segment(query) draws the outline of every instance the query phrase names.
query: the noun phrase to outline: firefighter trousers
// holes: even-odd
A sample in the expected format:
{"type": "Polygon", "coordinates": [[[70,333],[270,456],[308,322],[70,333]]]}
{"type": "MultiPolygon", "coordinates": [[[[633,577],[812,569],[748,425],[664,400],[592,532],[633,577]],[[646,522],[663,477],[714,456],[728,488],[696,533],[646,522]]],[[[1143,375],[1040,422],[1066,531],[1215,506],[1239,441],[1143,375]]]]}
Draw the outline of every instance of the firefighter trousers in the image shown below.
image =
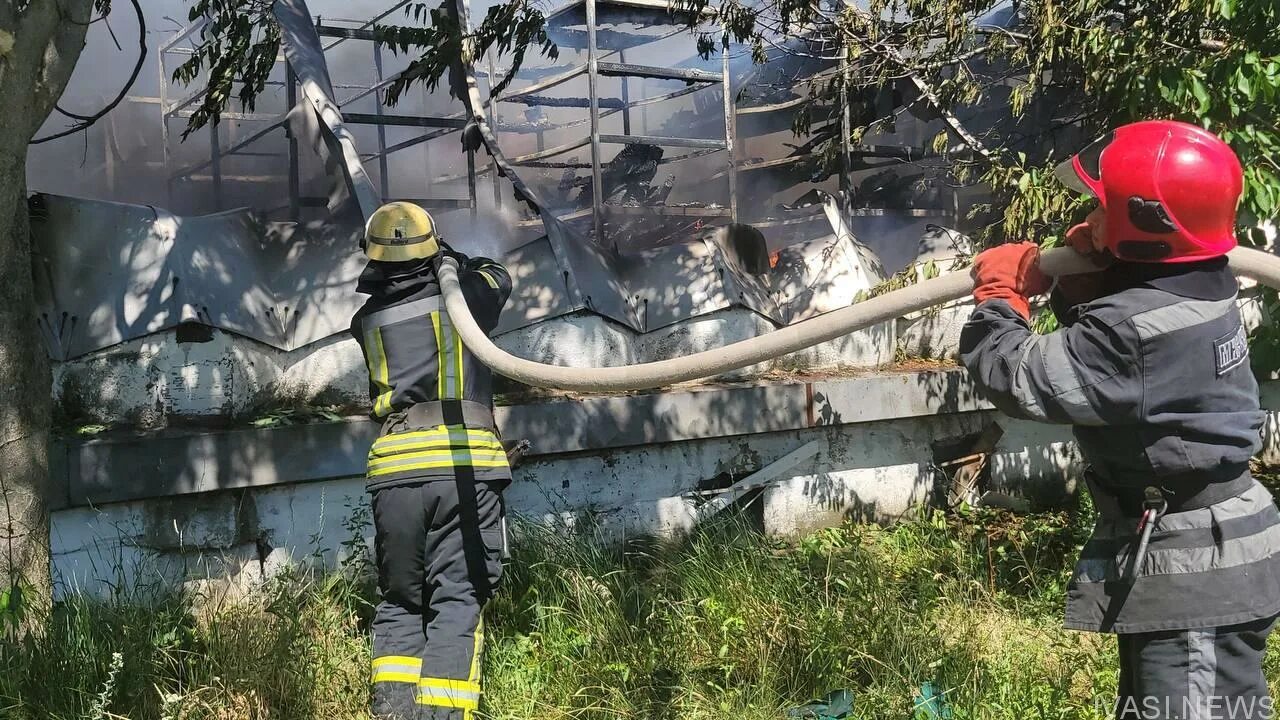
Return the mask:
{"type": "Polygon", "coordinates": [[[1116,720],[1268,720],[1276,715],[1262,667],[1267,640],[1274,623],[1273,618],[1226,627],[1119,635],[1120,681],[1116,720]]]}
{"type": "Polygon", "coordinates": [[[470,720],[479,705],[481,656],[484,634],[482,619],[484,605],[491,599],[501,579],[504,524],[501,489],[493,484],[472,481],[466,468],[459,468],[457,481],[436,479],[418,484],[387,487],[372,493],[380,600],[373,623],[372,715],[379,720],[470,720]]]}

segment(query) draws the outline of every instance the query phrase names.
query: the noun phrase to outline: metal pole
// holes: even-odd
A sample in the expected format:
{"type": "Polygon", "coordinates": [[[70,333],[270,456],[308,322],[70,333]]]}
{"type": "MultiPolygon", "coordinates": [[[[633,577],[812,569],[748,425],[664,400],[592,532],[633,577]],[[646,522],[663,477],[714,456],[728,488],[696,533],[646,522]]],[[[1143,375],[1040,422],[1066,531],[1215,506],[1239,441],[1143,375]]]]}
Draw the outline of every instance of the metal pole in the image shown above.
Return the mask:
{"type": "MultiPolygon", "coordinates": [[[[641,105],[641,134],[649,134],[648,117],[648,105],[641,105]]],[[[642,97],[647,97],[647,80],[641,77],[639,81],[640,85],[640,93],[642,97]]]]}
{"type": "MultiPolygon", "coordinates": [[[[487,53],[489,100],[488,107],[492,126],[496,129],[500,127],[499,106],[493,92],[495,73],[495,67],[493,59],[493,52],[487,53]]],[[[501,208],[502,203],[501,188],[496,160],[491,154],[490,161],[490,171],[495,207],[501,208]]]]}
{"type": "Polygon", "coordinates": [[[851,127],[850,100],[848,92],[849,84],[849,65],[847,47],[842,52],[840,64],[841,80],[840,100],[841,104],[840,125],[841,138],[840,145],[840,171],[839,186],[841,193],[840,208],[847,213],[852,201],[850,180],[851,166],[851,127]]]}
{"type": "MultiPolygon", "coordinates": [[[[386,150],[386,131],[384,125],[378,124],[377,129],[378,146],[379,152],[380,192],[384,200],[390,196],[389,187],[389,168],[386,150]]],[[[380,45],[375,42],[373,48],[375,71],[376,84],[381,84],[383,80],[383,63],[380,45]]],[[[375,113],[380,119],[383,115],[383,94],[380,90],[374,94],[375,106],[375,113]]]]}
{"type": "Polygon", "coordinates": [[[168,117],[169,113],[168,100],[168,80],[165,59],[165,52],[163,46],[158,52],[159,84],[159,103],[161,118],[161,138],[162,158],[165,180],[165,206],[171,208],[173,205],[172,190],[171,160],[169,148],[169,140],[168,117]]]}
{"type": "Polygon", "coordinates": [[[468,180],[468,193],[471,219],[474,221],[477,216],[477,195],[475,165],[475,150],[467,150],[468,180]]]}
{"type": "Polygon", "coordinates": [[[729,37],[727,33],[723,36],[722,45],[722,77],[724,101],[725,147],[728,158],[728,173],[730,216],[732,222],[738,222],[737,167],[735,147],[736,143],[736,110],[733,96],[730,72],[729,51],[729,37]]]}
{"type": "MultiPolygon", "coordinates": [[[[431,158],[429,141],[422,143],[423,153],[423,174],[425,183],[424,192],[424,197],[428,198],[433,197],[434,180],[432,176],[431,165],[431,158]]],[[[430,98],[425,83],[418,83],[421,90],[421,98],[423,114],[427,114],[430,106],[430,98]]]]}
{"type": "Polygon", "coordinates": [[[104,145],[104,159],[108,192],[111,200],[116,200],[116,172],[113,148],[115,144],[116,126],[116,116],[114,112],[107,115],[107,123],[103,133],[104,145]]]}
{"type": "Polygon", "coordinates": [[[221,211],[223,207],[221,165],[221,153],[218,123],[210,122],[211,159],[211,173],[215,211],[221,211]]]}
{"type": "Polygon", "coordinates": [[[607,247],[603,232],[602,204],[603,199],[602,172],[600,157],[599,105],[597,88],[598,72],[598,57],[596,31],[596,9],[595,0],[585,0],[585,8],[588,39],[588,77],[591,149],[592,154],[593,222],[595,241],[602,247],[607,247]]]}
{"type": "MultiPolygon", "coordinates": [[[[291,220],[297,223],[300,219],[300,175],[298,142],[291,125],[285,124],[288,141],[288,156],[289,164],[288,175],[289,215],[291,220]]],[[[286,63],[286,101],[291,112],[298,105],[297,84],[297,77],[290,64],[286,63]]]]}
{"type": "MultiPolygon", "coordinates": [[[[629,82],[628,77],[624,75],[620,78],[621,82],[621,99],[623,106],[623,134],[627,135],[631,135],[631,110],[629,106],[629,82]]],[[[625,65],[626,61],[624,50],[619,50],[619,62],[625,65]]]]}

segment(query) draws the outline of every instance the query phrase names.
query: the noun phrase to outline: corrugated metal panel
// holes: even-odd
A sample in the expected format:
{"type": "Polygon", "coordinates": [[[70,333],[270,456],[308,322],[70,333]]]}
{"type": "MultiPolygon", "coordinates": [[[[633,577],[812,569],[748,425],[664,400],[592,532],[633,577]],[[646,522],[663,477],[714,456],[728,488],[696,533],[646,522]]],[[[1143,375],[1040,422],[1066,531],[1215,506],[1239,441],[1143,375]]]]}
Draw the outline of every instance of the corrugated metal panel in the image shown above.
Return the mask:
{"type": "Polygon", "coordinates": [[[38,313],[51,357],[62,361],[193,321],[233,332],[288,351],[346,330],[352,315],[364,299],[353,290],[363,262],[353,229],[327,223],[302,228],[265,222],[246,210],[199,217],[178,217],[157,208],[45,195],[33,197],[32,235],[38,313]]]}

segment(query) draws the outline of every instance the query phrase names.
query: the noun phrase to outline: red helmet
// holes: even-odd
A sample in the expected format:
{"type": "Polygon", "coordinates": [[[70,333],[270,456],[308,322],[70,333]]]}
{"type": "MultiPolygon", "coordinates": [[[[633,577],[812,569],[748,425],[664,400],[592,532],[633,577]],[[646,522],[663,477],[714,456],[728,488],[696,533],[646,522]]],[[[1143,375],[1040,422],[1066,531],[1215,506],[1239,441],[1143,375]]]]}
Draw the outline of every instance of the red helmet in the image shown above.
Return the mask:
{"type": "Polygon", "coordinates": [[[1236,246],[1235,228],[1237,207],[1243,191],[1243,173],[1238,157],[1224,141],[1207,130],[1186,123],[1160,120],[1140,122],[1122,126],[1057,167],[1057,177],[1069,187],[1096,197],[1106,211],[1106,245],[1118,259],[1142,262],[1189,262],[1221,256],[1236,246]]]}

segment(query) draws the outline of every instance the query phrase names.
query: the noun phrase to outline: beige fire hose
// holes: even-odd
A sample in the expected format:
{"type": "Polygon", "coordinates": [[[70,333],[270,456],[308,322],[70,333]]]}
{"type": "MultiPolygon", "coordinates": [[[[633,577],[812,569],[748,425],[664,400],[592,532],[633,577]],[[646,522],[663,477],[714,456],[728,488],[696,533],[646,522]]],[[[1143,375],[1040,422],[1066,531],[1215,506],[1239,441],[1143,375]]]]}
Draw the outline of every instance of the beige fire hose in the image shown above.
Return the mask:
{"type": "MultiPolygon", "coordinates": [[[[956,272],[893,291],[760,336],[683,357],[626,366],[591,368],[550,365],[513,356],[495,345],[476,323],[461,292],[454,260],[446,257],[440,266],[439,279],[448,314],[463,342],[479,360],[499,374],[531,386],[583,392],[615,392],[648,389],[717,375],[774,359],[840,337],[862,328],[970,295],[974,285],[968,272],[956,272]]],[[[1238,248],[1229,255],[1234,272],[1271,287],[1280,288],[1280,257],[1254,249],[1238,248]]],[[[1050,249],[1041,254],[1040,265],[1044,273],[1055,276],[1093,271],[1098,269],[1069,248],[1050,249]]]]}

